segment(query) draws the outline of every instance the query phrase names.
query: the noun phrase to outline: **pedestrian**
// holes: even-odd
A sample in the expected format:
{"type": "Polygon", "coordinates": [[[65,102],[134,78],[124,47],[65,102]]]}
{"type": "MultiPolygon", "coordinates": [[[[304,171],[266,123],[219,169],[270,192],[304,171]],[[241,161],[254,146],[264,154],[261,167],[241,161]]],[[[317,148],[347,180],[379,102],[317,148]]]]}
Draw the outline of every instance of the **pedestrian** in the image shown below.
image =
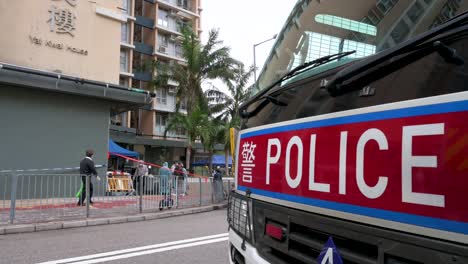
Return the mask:
{"type": "Polygon", "coordinates": [[[186,169],[184,167],[182,163],[181,164],[183,175],[183,196],[188,195],[187,190],[188,173],[186,169]]]}
{"type": "Polygon", "coordinates": [[[92,198],[93,194],[93,185],[91,179],[91,175],[92,175],[96,176],[98,180],[100,180],[99,175],[98,177],[94,162],[92,158],[94,154],[94,150],[90,149],[88,149],[85,154],[86,156],[85,158],[81,160],[80,165],[80,173],[82,182],[82,186],[81,193],[79,197],[79,200],[77,204],[78,206],[82,206],[84,205],[84,201],[86,198],[86,178],[89,177],[89,201],[87,201],[90,205],[93,204],[92,198]]]}
{"type": "Polygon", "coordinates": [[[174,190],[175,189],[175,185],[176,179],[175,173],[177,165],[177,161],[174,161],[172,165],[171,164],[170,172],[171,170],[170,182],[171,190],[174,190]]]}
{"type": "Polygon", "coordinates": [[[170,198],[170,190],[171,192],[170,184],[170,180],[171,174],[172,174],[167,162],[165,162],[164,161],[162,169],[161,167],[159,171],[160,179],[160,186],[159,191],[160,189],[160,195],[162,195],[163,199],[160,203],[160,209],[161,209],[167,205],[170,198]]]}
{"type": "Polygon", "coordinates": [[[139,160],[139,161],[134,173],[135,185],[137,186],[134,186],[136,190],[136,195],[140,195],[145,193],[145,179],[144,177],[148,175],[148,167],[145,165],[143,160],[139,160]]]}
{"type": "Polygon", "coordinates": [[[214,170],[213,183],[214,187],[215,201],[218,202],[222,201],[224,198],[222,180],[222,175],[221,170],[219,166],[218,165],[215,171],[214,170]]]}

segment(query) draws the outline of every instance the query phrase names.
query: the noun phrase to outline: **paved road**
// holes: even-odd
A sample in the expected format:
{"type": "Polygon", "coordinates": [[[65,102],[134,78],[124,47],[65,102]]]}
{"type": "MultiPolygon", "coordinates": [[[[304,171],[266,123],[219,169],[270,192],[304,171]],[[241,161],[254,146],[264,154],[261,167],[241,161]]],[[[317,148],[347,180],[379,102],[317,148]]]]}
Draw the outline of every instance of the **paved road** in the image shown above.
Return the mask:
{"type": "Polygon", "coordinates": [[[51,264],[66,263],[82,264],[99,263],[162,263],[219,264],[228,263],[226,210],[219,210],[211,212],[156,220],[122,224],[41,232],[35,233],[0,236],[0,263],[41,263],[46,262],[51,264]]]}

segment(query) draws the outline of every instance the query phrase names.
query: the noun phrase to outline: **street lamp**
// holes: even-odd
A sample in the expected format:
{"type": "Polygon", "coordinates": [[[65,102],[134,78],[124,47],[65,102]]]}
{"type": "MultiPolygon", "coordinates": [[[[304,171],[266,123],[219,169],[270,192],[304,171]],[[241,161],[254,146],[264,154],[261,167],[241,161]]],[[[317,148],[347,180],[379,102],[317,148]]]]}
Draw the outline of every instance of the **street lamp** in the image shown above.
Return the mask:
{"type": "Polygon", "coordinates": [[[276,39],[277,35],[276,33],[272,38],[265,40],[259,43],[253,45],[253,49],[254,63],[254,80],[255,84],[257,80],[256,71],[256,53],[255,49],[257,46],[269,41],[276,39]]]}

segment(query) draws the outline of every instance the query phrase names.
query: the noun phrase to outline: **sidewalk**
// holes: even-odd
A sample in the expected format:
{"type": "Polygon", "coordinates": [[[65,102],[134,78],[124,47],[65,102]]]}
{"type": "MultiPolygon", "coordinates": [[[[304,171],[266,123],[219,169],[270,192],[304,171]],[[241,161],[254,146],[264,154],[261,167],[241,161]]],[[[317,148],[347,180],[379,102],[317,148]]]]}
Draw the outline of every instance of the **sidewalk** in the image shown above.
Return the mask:
{"type": "Polygon", "coordinates": [[[152,220],[170,217],[206,212],[221,209],[227,207],[227,203],[221,203],[208,206],[199,207],[184,209],[178,209],[166,210],[155,213],[148,213],[114,217],[107,217],[91,218],[79,220],[75,220],[54,222],[30,224],[20,224],[0,226],[0,235],[5,235],[9,234],[37,232],[41,231],[54,230],[92,226],[124,223],[140,221],[152,220]]]}
{"type": "MultiPolygon", "coordinates": [[[[86,206],[77,206],[77,198],[52,198],[48,199],[24,200],[16,200],[16,206],[14,224],[28,224],[44,222],[74,220],[86,218],[86,206]]],[[[89,217],[107,217],[133,215],[140,213],[140,203],[139,205],[140,196],[102,196],[93,198],[94,203],[90,206],[89,217]]],[[[212,203],[212,198],[210,192],[201,196],[201,205],[199,194],[190,194],[186,196],[179,195],[178,198],[172,196],[174,203],[174,209],[198,207],[212,203]]],[[[159,203],[164,197],[160,195],[144,195],[142,198],[141,212],[145,213],[159,211],[159,203]]],[[[10,200],[0,201],[0,226],[8,225],[10,214],[10,200]]]]}

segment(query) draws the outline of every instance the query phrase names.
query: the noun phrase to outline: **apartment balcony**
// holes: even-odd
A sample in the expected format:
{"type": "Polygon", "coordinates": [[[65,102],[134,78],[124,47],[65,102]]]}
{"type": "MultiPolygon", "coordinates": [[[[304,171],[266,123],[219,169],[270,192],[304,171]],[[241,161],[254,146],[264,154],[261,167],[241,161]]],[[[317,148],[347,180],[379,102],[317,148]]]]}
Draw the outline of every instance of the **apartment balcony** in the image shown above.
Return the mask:
{"type": "MultiPolygon", "coordinates": [[[[167,131],[166,136],[166,138],[181,139],[186,139],[188,135],[184,134],[183,134],[177,131],[167,131]]],[[[155,125],[155,135],[157,136],[164,137],[165,129],[166,131],[166,126],[155,125]]]]}
{"type": "Polygon", "coordinates": [[[147,82],[151,81],[152,80],[152,76],[151,72],[144,72],[134,71],[134,76],[133,78],[140,81],[147,82]]]}
{"type": "Polygon", "coordinates": [[[170,59],[178,61],[185,63],[187,62],[184,58],[182,52],[179,50],[173,45],[169,45],[167,46],[160,46],[155,50],[154,55],[160,56],[166,58],[166,59],[170,59]]]}
{"type": "Polygon", "coordinates": [[[178,15],[191,19],[195,17],[200,17],[200,15],[196,12],[198,12],[191,4],[185,5],[183,2],[185,1],[177,0],[157,0],[158,4],[162,6],[167,8],[171,8],[182,12],[177,12],[177,16],[178,15]]]}
{"type": "Polygon", "coordinates": [[[137,134],[135,133],[137,132],[135,128],[129,128],[125,126],[121,125],[115,125],[111,124],[109,127],[109,131],[110,130],[117,132],[133,134],[137,134]]]}
{"type": "Polygon", "coordinates": [[[134,42],[135,50],[137,52],[147,55],[152,56],[154,51],[153,46],[138,42],[134,42]]]}
{"type": "Polygon", "coordinates": [[[168,20],[166,25],[158,24],[155,27],[159,30],[169,34],[173,35],[174,41],[178,40],[183,35],[181,31],[181,26],[174,20],[168,20]]]}
{"type": "Polygon", "coordinates": [[[136,16],[136,19],[135,24],[151,29],[154,29],[155,22],[153,21],[155,20],[142,16],[136,16]]]}

